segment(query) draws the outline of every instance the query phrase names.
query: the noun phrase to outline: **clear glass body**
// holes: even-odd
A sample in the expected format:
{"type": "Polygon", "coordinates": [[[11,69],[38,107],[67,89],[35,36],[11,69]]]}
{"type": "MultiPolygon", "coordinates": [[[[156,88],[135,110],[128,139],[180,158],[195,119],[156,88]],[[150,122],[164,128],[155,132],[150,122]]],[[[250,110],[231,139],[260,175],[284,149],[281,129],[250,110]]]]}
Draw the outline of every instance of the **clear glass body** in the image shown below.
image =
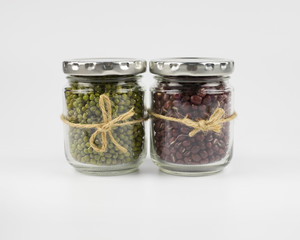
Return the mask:
{"type": "MultiPolygon", "coordinates": [[[[194,129],[180,123],[153,117],[151,127],[151,156],[155,164],[164,172],[177,175],[204,175],[214,173],[222,170],[230,161],[232,157],[233,135],[233,121],[224,123],[220,133],[209,131],[205,132],[201,131],[191,138],[188,134],[194,129]]],[[[228,82],[229,77],[184,77],[156,77],[156,85],[152,89],[152,101],[151,111],[161,115],[177,118],[181,118],[187,117],[195,121],[202,119],[207,120],[218,107],[224,109],[227,117],[233,113],[233,89],[228,82]]]]}
{"type": "MultiPolygon", "coordinates": [[[[81,77],[69,76],[68,83],[64,90],[64,115],[69,122],[85,124],[103,123],[102,113],[99,107],[99,99],[100,95],[105,94],[111,100],[112,119],[128,111],[133,107],[135,114],[126,121],[136,120],[144,118],[145,114],[144,101],[144,92],[139,83],[140,76],[113,76],[91,77],[81,77]]],[[[89,141],[91,136],[95,131],[95,129],[84,129],[72,127],[65,125],[65,154],[68,161],[73,166],[79,171],[84,173],[100,175],[116,175],[128,173],[135,171],[141,163],[146,154],[144,122],[122,126],[114,127],[111,132],[115,140],[128,151],[124,153],[115,146],[108,135],[106,137],[108,144],[105,152],[100,153],[95,151],[90,145],[89,141]]],[[[94,142],[97,146],[102,147],[101,133],[97,135],[94,142]]]]}

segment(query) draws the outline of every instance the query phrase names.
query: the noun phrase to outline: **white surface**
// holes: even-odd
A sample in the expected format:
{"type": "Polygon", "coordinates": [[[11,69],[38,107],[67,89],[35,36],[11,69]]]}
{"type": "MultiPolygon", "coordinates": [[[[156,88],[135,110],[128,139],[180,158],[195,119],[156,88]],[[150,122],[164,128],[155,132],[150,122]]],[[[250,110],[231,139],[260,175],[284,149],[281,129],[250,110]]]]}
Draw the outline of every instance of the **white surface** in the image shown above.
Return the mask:
{"type": "MultiPolygon", "coordinates": [[[[1,115],[0,122],[0,239],[157,239],[299,239],[300,213],[300,164],[299,87],[299,21],[299,1],[186,1],[50,1],[30,1],[2,1],[0,11],[0,67],[1,71],[0,102],[1,115]],[[64,158],[62,124],[59,119],[62,108],[61,90],[65,82],[60,63],[67,58],[90,57],[139,57],[148,59],[174,56],[203,56],[233,58],[237,65],[231,81],[236,91],[236,109],[239,115],[235,123],[235,145],[233,161],[224,172],[209,177],[191,178],[170,176],[159,172],[148,157],[137,174],[114,177],[99,177],[82,175],[70,167],[64,158]]],[[[145,85],[150,86],[152,76],[147,73],[144,78],[145,85]]]]}

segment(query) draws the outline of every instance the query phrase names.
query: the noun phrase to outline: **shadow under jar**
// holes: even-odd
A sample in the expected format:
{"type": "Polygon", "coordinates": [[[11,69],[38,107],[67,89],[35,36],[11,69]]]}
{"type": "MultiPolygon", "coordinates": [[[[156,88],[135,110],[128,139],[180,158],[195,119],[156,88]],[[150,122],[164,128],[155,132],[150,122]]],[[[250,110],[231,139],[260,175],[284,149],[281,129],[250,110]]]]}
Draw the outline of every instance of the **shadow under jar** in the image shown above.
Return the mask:
{"type": "Polygon", "coordinates": [[[156,84],[152,89],[152,105],[151,110],[152,114],[151,135],[151,156],[155,164],[164,172],[177,175],[183,175],[192,176],[212,174],[221,171],[230,161],[232,157],[233,137],[233,121],[226,121],[219,125],[219,130],[215,127],[216,123],[212,116],[216,110],[223,112],[223,119],[230,117],[233,119],[235,115],[233,107],[233,88],[228,84],[229,79],[228,75],[232,73],[234,65],[234,61],[222,59],[190,58],[181,58],[177,59],[164,59],[154,60],[150,62],[150,71],[156,75],[156,84]],[[195,123],[202,122],[203,130],[196,130],[196,134],[190,134],[196,129],[181,122],[173,121],[175,119],[182,120],[186,118],[191,120],[195,123]]]}
{"type": "Polygon", "coordinates": [[[65,123],[65,154],[68,161],[73,166],[79,171],[85,173],[99,175],[118,175],[132,172],[137,170],[142,160],[146,156],[144,125],[143,119],[145,114],[144,103],[144,91],[139,83],[140,76],[138,74],[146,71],[146,61],[135,59],[80,59],[78,60],[64,61],[63,66],[64,72],[70,76],[67,77],[68,83],[64,90],[64,114],[62,117],[65,123]],[[133,108],[134,113],[133,116],[128,116],[124,119],[116,122],[110,125],[116,118],[129,112],[133,108]],[[122,125],[124,122],[139,121],[132,124],[122,125]],[[102,126],[95,127],[91,124],[102,124],[102,126]],[[91,139],[93,134],[95,134],[95,139],[91,139]],[[121,146],[122,150],[117,145],[121,146]],[[114,125],[121,124],[121,126],[114,125]]]}

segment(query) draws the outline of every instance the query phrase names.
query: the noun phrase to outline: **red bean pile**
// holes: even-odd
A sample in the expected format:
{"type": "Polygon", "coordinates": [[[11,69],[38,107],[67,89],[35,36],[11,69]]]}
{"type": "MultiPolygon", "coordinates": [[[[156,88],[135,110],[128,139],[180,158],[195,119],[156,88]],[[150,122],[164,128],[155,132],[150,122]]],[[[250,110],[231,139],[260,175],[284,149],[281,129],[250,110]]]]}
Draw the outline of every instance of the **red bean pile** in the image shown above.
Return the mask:
{"type": "MultiPolygon", "coordinates": [[[[154,127],[154,147],[157,154],[162,160],[177,164],[206,164],[222,160],[230,150],[230,122],[224,124],[220,133],[216,133],[212,131],[206,132],[198,132],[195,136],[191,137],[188,135],[193,129],[180,123],[153,118],[154,127]]],[[[226,88],[226,83],[221,81],[212,84],[206,83],[171,83],[161,82],[153,93],[153,111],[158,114],[178,118],[182,118],[186,116],[193,120],[208,119],[217,107],[224,108],[227,117],[231,114],[231,94],[230,89],[226,88]]]]}

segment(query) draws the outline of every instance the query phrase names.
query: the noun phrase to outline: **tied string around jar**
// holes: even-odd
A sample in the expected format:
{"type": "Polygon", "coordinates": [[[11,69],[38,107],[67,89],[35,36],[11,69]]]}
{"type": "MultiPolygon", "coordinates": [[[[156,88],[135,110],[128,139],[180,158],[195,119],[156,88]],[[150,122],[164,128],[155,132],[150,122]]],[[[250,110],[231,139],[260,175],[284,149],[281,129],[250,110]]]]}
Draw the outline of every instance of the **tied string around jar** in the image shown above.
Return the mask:
{"type": "Polygon", "coordinates": [[[121,146],[115,139],[112,134],[112,128],[122,126],[134,124],[143,122],[148,118],[138,119],[140,120],[126,121],[135,114],[133,107],[128,112],[124,113],[113,119],[112,118],[112,108],[110,99],[106,95],[102,94],[99,99],[99,107],[102,113],[103,122],[99,123],[91,124],[87,124],[73,123],[67,120],[65,116],[61,114],[61,120],[66,124],[71,127],[83,129],[97,129],[91,136],[89,140],[90,145],[93,149],[95,151],[99,153],[105,152],[107,148],[107,135],[109,136],[111,141],[121,152],[126,153],[127,149],[121,146]],[[98,134],[101,134],[101,140],[102,146],[98,147],[94,142],[98,134]]]}
{"type": "Polygon", "coordinates": [[[237,114],[235,113],[234,113],[228,117],[225,117],[225,113],[224,109],[220,108],[217,108],[210,117],[210,118],[206,120],[202,119],[196,121],[189,119],[186,115],[183,119],[175,118],[154,113],[154,112],[149,111],[149,115],[150,114],[156,118],[181,123],[189,127],[194,128],[190,133],[189,131],[189,137],[193,137],[195,135],[200,131],[206,132],[209,131],[213,131],[219,134],[223,126],[223,123],[228,122],[236,118],[237,114]]]}

